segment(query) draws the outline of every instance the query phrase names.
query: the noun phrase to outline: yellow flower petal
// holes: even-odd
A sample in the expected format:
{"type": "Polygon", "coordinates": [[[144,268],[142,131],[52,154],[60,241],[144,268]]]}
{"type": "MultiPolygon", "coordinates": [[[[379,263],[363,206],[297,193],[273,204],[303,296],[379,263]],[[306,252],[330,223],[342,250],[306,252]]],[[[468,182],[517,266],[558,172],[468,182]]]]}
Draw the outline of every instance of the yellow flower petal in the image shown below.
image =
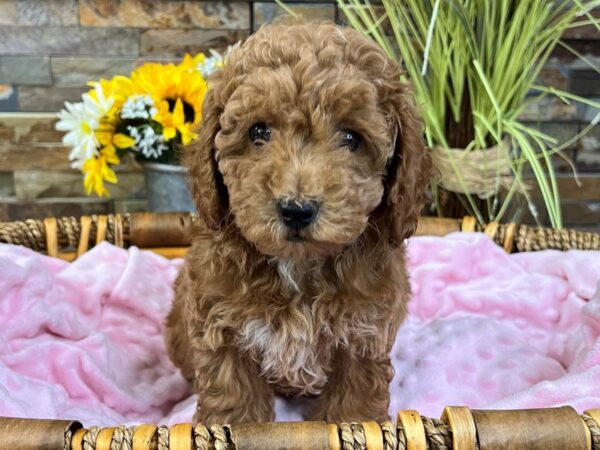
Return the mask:
{"type": "Polygon", "coordinates": [[[110,129],[102,128],[95,131],[96,138],[97,138],[99,143],[103,146],[109,145],[111,142],[114,130],[110,129]]]}
{"type": "Polygon", "coordinates": [[[116,148],[112,145],[108,146],[106,146],[102,148],[100,152],[101,154],[105,159],[108,164],[113,165],[119,164],[120,160],[116,153],[116,148]]]}
{"type": "Polygon", "coordinates": [[[90,182],[92,181],[91,177],[87,176],[85,176],[84,179],[84,187],[85,191],[88,196],[91,195],[93,187],[92,183],[90,182]]]}
{"type": "Polygon", "coordinates": [[[116,174],[113,169],[108,166],[104,166],[102,171],[103,179],[108,182],[115,184],[117,183],[117,178],[116,174]]]}
{"type": "Polygon", "coordinates": [[[179,126],[184,124],[185,122],[185,117],[184,113],[183,102],[178,98],[175,104],[175,106],[173,112],[173,121],[175,126],[179,126]]]}
{"type": "Polygon", "coordinates": [[[89,196],[94,191],[99,197],[110,196],[109,192],[104,185],[104,180],[115,184],[117,181],[116,174],[110,166],[107,159],[103,154],[99,158],[91,158],[83,164],[82,170],[85,175],[84,180],[84,186],[87,193],[89,196]]]}
{"type": "Polygon", "coordinates": [[[163,138],[164,136],[165,140],[169,140],[175,137],[176,135],[176,128],[172,127],[165,127],[163,130],[163,138]]]}
{"type": "Polygon", "coordinates": [[[135,139],[132,138],[126,135],[121,133],[118,133],[113,136],[112,143],[118,148],[122,149],[126,149],[132,147],[136,143],[135,139]]]}
{"type": "Polygon", "coordinates": [[[191,132],[188,126],[181,126],[177,128],[180,131],[182,143],[185,145],[189,144],[195,137],[195,133],[191,132]]]}

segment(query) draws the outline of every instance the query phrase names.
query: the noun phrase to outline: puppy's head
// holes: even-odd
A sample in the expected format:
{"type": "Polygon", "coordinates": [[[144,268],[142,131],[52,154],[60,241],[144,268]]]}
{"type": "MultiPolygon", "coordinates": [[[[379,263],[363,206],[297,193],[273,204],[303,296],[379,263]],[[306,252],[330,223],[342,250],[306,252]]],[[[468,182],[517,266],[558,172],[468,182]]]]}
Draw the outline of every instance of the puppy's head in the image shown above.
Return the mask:
{"type": "Polygon", "coordinates": [[[243,236],[265,254],[285,258],[305,258],[334,253],[355,241],[370,225],[392,245],[397,245],[414,232],[427,181],[428,161],[422,138],[422,127],[405,86],[400,83],[400,70],[376,44],[354,31],[326,23],[290,23],[263,27],[230,55],[226,65],[209,83],[198,140],[186,150],[186,162],[190,170],[192,189],[200,214],[212,230],[228,226],[232,220],[243,236]]]}

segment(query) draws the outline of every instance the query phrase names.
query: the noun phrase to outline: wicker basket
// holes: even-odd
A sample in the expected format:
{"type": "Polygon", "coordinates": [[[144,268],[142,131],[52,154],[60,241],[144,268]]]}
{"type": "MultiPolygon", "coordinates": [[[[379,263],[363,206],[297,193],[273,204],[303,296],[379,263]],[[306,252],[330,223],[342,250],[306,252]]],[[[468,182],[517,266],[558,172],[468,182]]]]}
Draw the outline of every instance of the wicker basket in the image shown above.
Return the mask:
{"type": "MultiPolygon", "coordinates": [[[[67,260],[72,260],[81,255],[91,247],[105,240],[120,247],[136,246],[140,248],[152,250],[167,257],[181,257],[185,254],[190,243],[187,228],[198,218],[192,213],[132,213],[128,214],[82,216],[81,218],[68,217],[10,222],[0,222],[0,242],[25,246],[34,250],[67,260]]],[[[478,226],[474,218],[468,216],[461,219],[450,219],[426,217],[421,218],[416,234],[441,236],[454,232],[466,232],[481,231],[485,233],[508,252],[518,252],[551,249],[566,251],[571,249],[588,250],[600,250],[600,234],[564,229],[559,230],[514,224],[501,224],[493,222],[483,228],[478,226]]]]}
{"type": "MultiPolygon", "coordinates": [[[[321,422],[275,423],[236,425],[202,425],[180,424],[169,427],[149,424],[134,427],[84,428],[79,422],[26,419],[0,418],[0,450],[221,450],[258,450],[281,449],[316,450],[476,450],[519,449],[542,450],[600,450],[600,409],[589,410],[580,415],[571,407],[530,410],[500,411],[471,410],[465,407],[446,407],[441,420],[424,417],[414,410],[399,411],[396,422],[376,423],[372,422],[329,424],[321,422]]],[[[137,213],[121,215],[70,217],[0,223],[0,242],[20,245],[67,260],[73,260],[94,245],[105,240],[123,248],[131,246],[152,250],[167,257],[182,257],[190,244],[186,230],[197,217],[190,214],[164,213],[137,213]]],[[[573,249],[600,250],[600,235],[570,230],[554,230],[514,224],[491,223],[482,229],[471,216],[460,220],[422,217],[416,235],[443,235],[453,232],[483,231],[508,252],[516,252],[548,249],[565,250],[573,249]]]]}
{"type": "Polygon", "coordinates": [[[84,428],[79,422],[24,419],[0,418],[0,450],[170,450],[258,450],[281,449],[308,450],[496,450],[504,449],[551,450],[600,450],[600,409],[589,410],[580,415],[570,407],[530,410],[498,411],[471,410],[465,407],[447,407],[440,420],[423,417],[417,411],[407,410],[398,412],[396,423],[386,422],[379,424],[374,422],[327,424],[323,422],[274,423],[212,426],[180,424],[169,427],[150,424],[131,427],[100,428],[96,427],[84,428]]]}

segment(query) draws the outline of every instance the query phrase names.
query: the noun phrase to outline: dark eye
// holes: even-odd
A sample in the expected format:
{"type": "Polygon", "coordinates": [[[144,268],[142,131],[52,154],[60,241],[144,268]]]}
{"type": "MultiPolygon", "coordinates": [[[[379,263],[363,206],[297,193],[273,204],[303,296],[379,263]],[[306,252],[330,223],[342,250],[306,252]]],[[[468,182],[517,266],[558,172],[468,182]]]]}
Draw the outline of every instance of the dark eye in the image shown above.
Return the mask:
{"type": "Polygon", "coordinates": [[[362,141],[361,136],[356,132],[352,130],[343,130],[342,133],[342,138],[340,146],[347,147],[353,152],[357,151],[362,141]]]}
{"type": "Polygon", "coordinates": [[[264,123],[258,123],[249,128],[249,137],[251,141],[254,145],[258,147],[262,147],[265,143],[269,141],[271,137],[271,131],[269,127],[264,123]]]}

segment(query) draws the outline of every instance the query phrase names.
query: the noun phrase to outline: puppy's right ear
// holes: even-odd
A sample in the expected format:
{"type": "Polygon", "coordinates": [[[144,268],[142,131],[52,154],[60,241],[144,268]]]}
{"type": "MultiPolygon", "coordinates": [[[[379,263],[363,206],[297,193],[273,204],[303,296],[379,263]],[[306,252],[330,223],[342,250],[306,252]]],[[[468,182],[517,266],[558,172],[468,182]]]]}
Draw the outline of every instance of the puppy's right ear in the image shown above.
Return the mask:
{"type": "Polygon", "coordinates": [[[202,108],[202,118],[198,131],[197,129],[198,138],[185,148],[183,160],[188,169],[188,174],[192,197],[198,209],[199,215],[210,229],[217,230],[222,226],[228,210],[228,194],[216,161],[214,140],[220,129],[220,116],[223,108],[217,103],[217,93],[213,85],[205,95],[202,108]]]}

